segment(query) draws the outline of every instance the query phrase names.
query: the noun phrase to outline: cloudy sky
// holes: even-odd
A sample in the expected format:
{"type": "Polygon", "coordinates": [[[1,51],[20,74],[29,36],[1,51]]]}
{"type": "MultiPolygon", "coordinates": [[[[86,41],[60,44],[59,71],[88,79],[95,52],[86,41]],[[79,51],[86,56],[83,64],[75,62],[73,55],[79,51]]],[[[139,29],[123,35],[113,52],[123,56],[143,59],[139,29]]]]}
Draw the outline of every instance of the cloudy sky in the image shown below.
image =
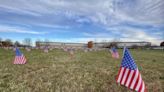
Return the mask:
{"type": "Polygon", "coordinates": [[[38,39],[42,40],[47,39],[51,41],[56,41],[77,42],[87,42],[88,40],[99,41],[111,41],[115,39],[122,41],[148,41],[154,44],[159,44],[164,38],[164,0],[0,0],[0,38],[5,39],[9,38],[9,39],[22,41],[25,38],[30,38],[34,41],[38,39]]]}

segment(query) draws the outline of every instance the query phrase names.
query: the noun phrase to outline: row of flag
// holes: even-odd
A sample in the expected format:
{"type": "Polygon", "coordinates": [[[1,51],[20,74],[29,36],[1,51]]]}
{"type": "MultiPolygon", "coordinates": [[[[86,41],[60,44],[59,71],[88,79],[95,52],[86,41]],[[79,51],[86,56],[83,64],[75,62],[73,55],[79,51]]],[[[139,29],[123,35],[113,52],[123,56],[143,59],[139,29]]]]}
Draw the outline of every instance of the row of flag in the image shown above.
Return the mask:
{"type": "MultiPolygon", "coordinates": [[[[132,90],[139,92],[146,92],[146,89],[144,81],[143,81],[140,73],[137,66],[128,49],[125,47],[123,52],[123,56],[121,64],[116,80],[117,83],[126,87],[132,90]]],[[[13,64],[26,64],[27,61],[25,57],[20,51],[17,47],[15,51],[16,54],[13,64]]],[[[115,49],[117,48],[111,48],[110,51],[112,55],[112,57],[117,59],[119,58],[119,54],[117,50],[115,49]]],[[[70,52],[71,53],[73,53],[71,49],[70,52]]]]}

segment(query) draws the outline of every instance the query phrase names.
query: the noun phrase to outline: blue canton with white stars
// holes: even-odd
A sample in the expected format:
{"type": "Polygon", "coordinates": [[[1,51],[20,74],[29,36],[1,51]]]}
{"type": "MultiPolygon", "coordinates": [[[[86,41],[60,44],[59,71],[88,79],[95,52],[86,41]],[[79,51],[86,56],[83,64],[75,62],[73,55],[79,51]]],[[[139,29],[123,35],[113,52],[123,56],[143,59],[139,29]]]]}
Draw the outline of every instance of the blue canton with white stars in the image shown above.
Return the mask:
{"type": "Polygon", "coordinates": [[[121,65],[122,67],[129,68],[131,70],[136,70],[137,68],[136,64],[135,64],[134,60],[131,55],[127,48],[125,48],[123,59],[121,65]]]}
{"type": "Polygon", "coordinates": [[[22,54],[18,48],[16,48],[16,56],[22,56],[22,54]]]}
{"type": "Polygon", "coordinates": [[[117,52],[116,48],[112,48],[112,50],[115,54],[117,52]]]}

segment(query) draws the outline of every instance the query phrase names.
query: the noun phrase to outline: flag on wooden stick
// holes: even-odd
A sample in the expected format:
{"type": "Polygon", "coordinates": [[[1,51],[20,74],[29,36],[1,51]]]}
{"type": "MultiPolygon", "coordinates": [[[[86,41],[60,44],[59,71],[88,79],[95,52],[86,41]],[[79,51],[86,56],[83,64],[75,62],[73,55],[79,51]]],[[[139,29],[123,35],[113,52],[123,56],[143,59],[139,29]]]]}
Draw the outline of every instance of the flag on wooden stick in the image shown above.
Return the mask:
{"type": "Polygon", "coordinates": [[[145,84],[143,80],[142,79],[141,75],[136,64],[135,63],[135,62],[127,48],[124,48],[124,52],[122,61],[120,69],[116,79],[117,83],[118,83],[127,87],[130,89],[134,90],[138,92],[146,92],[145,84]]]}
{"type": "Polygon", "coordinates": [[[24,55],[22,54],[18,48],[17,47],[15,52],[16,54],[13,64],[25,64],[26,63],[26,59],[24,55]]]}

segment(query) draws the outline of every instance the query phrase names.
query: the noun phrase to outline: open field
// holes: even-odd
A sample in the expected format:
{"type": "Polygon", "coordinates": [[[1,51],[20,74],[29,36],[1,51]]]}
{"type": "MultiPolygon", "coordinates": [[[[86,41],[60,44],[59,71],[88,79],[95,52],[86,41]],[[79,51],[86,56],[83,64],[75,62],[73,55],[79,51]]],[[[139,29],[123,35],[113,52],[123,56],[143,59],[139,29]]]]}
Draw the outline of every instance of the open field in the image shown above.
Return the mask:
{"type": "MultiPolygon", "coordinates": [[[[126,87],[120,86],[116,84],[115,80],[120,64],[121,59],[116,60],[112,58],[110,53],[107,51],[95,51],[86,53],[82,51],[76,51],[75,58],[71,59],[68,53],[64,52],[65,51],[55,49],[46,53],[40,50],[33,50],[30,52],[24,51],[26,50],[21,50],[24,54],[28,60],[28,63],[24,65],[13,65],[12,63],[15,54],[12,50],[8,50],[0,49],[0,92],[130,92],[126,87]]],[[[142,77],[146,84],[148,92],[164,92],[164,51],[156,50],[130,50],[132,55],[136,62],[142,75],[142,77]]],[[[119,50],[120,55],[122,55],[122,50],[119,50]]]]}

